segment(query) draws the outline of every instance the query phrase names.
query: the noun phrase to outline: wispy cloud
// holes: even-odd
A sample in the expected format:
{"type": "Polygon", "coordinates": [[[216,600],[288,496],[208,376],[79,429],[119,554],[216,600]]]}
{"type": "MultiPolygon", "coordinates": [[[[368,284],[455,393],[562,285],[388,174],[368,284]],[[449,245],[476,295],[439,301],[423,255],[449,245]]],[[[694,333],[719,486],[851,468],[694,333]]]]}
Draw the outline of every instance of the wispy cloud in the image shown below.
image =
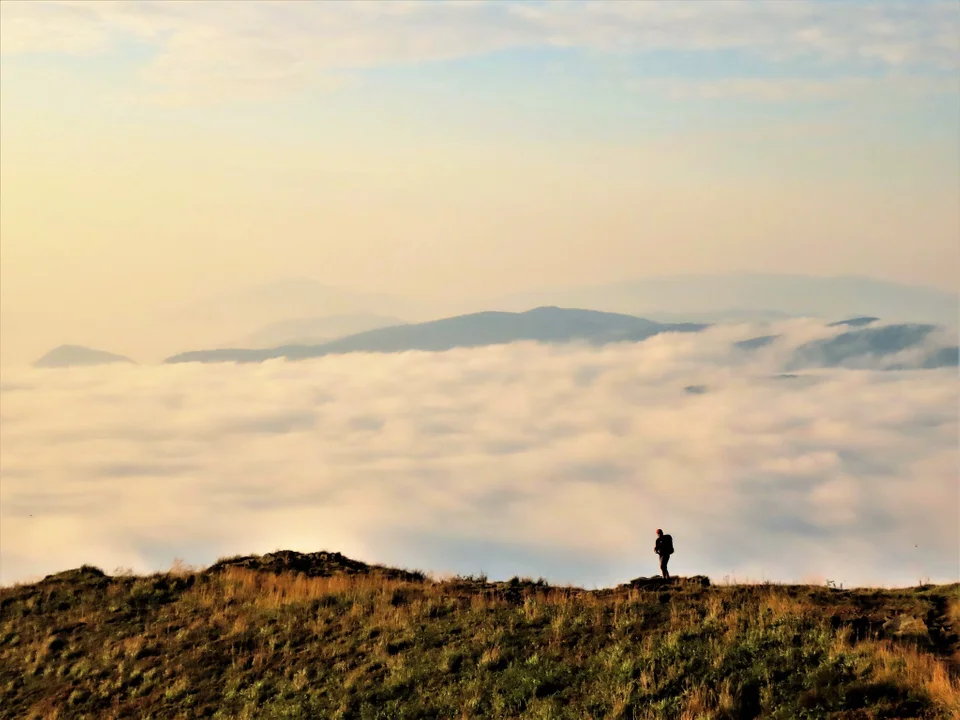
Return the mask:
{"type": "Polygon", "coordinates": [[[784,338],[752,354],[731,346],[750,329],[721,327],[702,334],[657,337],[642,343],[596,349],[523,344],[435,354],[349,355],[308,362],[237,366],[175,366],[5,373],[2,391],[2,457],[0,461],[0,569],[4,583],[89,562],[106,567],[162,568],[178,556],[200,564],[234,552],[331,548],[368,559],[443,571],[542,574],[554,580],[608,584],[656,571],[650,535],[655,527],[668,527],[677,541],[676,572],[796,580],[820,575],[848,583],[912,583],[922,577],[956,581],[958,563],[957,488],[959,382],[955,371],[818,370],[787,378],[776,377],[797,345],[826,332],[813,324],[791,323],[784,338]]]}
{"type": "Polygon", "coordinates": [[[572,48],[604,53],[634,53],[661,50],[693,51],[742,50],[767,63],[805,59],[829,67],[948,70],[960,65],[960,9],[951,2],[858,3],[810,2],[603,2],[259,2],[79,2],[67,0],[40,2],[4,1],[1,50],[9,54],[37,52],[86,53],[111,49],[118,41],[133,40],[153,45],[156,53],[144,70],[148,81],[165,90],[167,99],[257,95],[333,82],[323,77],[375,66],[454,59],[514,48],[572,48]]]}
{"type": "Polygon", "coordinates": [[[707,80],[684,78],[656,78],[630,82],[632,88],[639,91],[659,93],[675,100],[699,99],[706,100],[726,98],[745,99],[768,102],[831,100],[841,98],[852,100],[862,99],[870,95],[887,97],[892,92],[902,97],[957,93],[958,89],[955,79],[925,76],[915,77],[892,76],[880,77],[859,77],[854,76],[827,79],[789,78],[752,78],[736,77],[707,80]]]}

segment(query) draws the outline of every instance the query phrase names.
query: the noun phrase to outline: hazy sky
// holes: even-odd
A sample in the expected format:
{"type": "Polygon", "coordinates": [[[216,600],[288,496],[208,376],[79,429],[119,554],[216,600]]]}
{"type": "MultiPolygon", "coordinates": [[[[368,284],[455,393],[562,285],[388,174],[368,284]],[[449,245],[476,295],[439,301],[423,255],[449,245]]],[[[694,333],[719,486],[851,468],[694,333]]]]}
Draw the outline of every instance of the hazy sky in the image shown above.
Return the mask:
{"type": "Polygon", "coordinates": [[[960,6],[955,2],[521,2],[34,2],[0,2],[0,314],[4,356],[44,350],[83,328],[99,338],[143,318],[243,286],[295,275],[350,288],[455,297],[496,295],[545,285],[592,284],[658,274],[744,271],[863,274],[956,290],[960,257],[960,6]]]}

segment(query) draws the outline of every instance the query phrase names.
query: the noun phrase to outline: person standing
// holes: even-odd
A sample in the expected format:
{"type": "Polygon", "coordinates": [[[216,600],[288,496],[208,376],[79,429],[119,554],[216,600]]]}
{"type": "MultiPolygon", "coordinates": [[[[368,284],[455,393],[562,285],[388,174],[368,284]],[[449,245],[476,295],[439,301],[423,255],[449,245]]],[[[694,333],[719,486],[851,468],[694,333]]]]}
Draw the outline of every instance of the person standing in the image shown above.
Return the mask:
{"type": "Polygon", "coordinates": [[[660,559],[660,565],[661,573],[664,578],[670,578],[667,567],[670,556],[674,553],[672,536],[668,534],[665,535],[661,529],[656,529],[657,539],[655,543],[655,553],[659,555],[660,559]]]}

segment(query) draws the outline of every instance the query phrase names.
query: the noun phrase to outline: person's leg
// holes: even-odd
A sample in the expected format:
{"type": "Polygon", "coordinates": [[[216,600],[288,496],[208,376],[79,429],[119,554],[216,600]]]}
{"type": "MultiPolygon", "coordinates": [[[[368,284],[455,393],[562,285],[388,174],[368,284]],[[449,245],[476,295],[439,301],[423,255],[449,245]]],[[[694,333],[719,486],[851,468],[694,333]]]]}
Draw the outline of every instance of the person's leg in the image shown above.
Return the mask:
{"type": "Polygon", "coordinates": [[[667,568],[667,564],[669,560],[669,555],[665,554],[660,556],[660,565],[661,573],[664,578],[669,578],[669,574],[667,568]]]}

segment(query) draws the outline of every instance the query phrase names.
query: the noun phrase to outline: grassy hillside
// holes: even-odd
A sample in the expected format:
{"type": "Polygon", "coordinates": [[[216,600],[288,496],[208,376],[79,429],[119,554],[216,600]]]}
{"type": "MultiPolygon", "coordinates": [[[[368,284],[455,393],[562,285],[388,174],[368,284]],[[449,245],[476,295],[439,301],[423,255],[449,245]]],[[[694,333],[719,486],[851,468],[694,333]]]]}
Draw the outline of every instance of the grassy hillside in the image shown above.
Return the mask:
{"type": "Polygon", "coordinates": [[[960,585],[890,590],[836,590],[824,587],[767,585],[706,587],[706,578],[669,583],[639,580],[614,590],[588,591],[520,580],[494,584],[477,577],[434,582],[417,573],[367,566],[335,554],[282,554],[226,560],[205,571],[178,570],[150,576],[108,576],[90,566],[50,576],[38,583],[0,589],[0,716],[7,718],[137,717],[360,718],[956,718],[960,712],[956,630],[960,628],[960,585]]]}

